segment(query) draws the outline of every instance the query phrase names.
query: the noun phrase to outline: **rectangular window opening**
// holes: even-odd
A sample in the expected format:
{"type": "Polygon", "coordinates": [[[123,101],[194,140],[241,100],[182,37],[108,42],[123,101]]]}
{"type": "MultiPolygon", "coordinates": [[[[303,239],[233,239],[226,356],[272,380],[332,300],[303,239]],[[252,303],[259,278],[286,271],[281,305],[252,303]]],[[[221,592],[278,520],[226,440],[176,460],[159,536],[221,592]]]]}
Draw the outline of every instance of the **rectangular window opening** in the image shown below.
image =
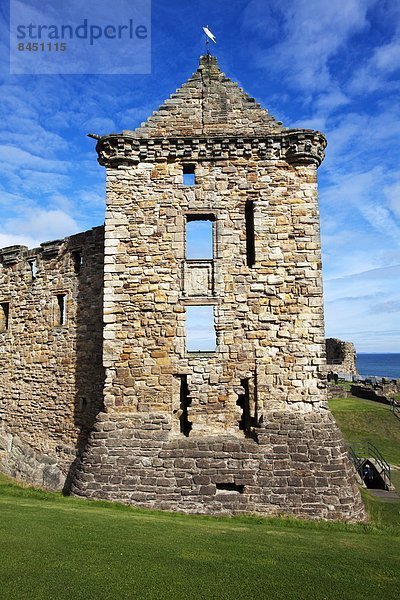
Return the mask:
{"type": "Polygon", "coordinates": [[[216,493],[219,494],[243,494],[244,490],[244,485],[240,485],[233,483],[229,482],[223,483],[216,483],[216,493]]]}
{"type": "Polygon", "coordinates": [[[29,260],[29,265],[31,273],[32,280],[34,280],[36,278],[37,274],[37,260],[35,259],[31,259],[33,260],[29,260]]]}
{"type": "Polygon", "coordinates": [[[187,215],[186,230],[186,259],[213,259],[214,253],[214,215],[187,215]]]}
{"type": "Polygon", "coordinates": [[[258,427],[257,400],[257,382],[255,374],[254,377],[242,379],[240,383],[242,390],[238,395],[238,398],[236,404],[243,410],[239,422],[239,429],[243,431],[246,436],[252,437],[252,432],[254,427],[258,427]]]}
{"type": "Polygon", "coordinates": [[[56,325],[61,326],[65,325],[66,323],[66,294],[58,294],[57,297],[58,310],[56,322],[56,325]]]}
{"type": "Polygon", "coordinates": [[[255,264],[255,238],[254,215],[254,201],[247,201],[245,205],[245,216],[246,238],[246,259],[248,267],[253,267],[255,264]]]}
{"type": "Polygon", "coordinates": [[[79,274],[80,273],[83,262],[82,252],[79,250],[72,252],[72,256],[75,274],[79,274]]]}
{"type": "Polygon", "coordinates": [[[241,386],[244,392],[238,395],[238,399],[236,403],[242,410],[241,418],[239,422],[239,429],[247,433],[250,431],[251,424],[250,403],[250,398],[249,379],[241,379],[241,386]]]}
{"type": "Polygon", "coordinates": [[[10,303],[8,302],[3,302],[1,303],[0,304],[0,332],[4,332],[8,330],[9,328],[9,315],[10,303]]]}
{"type": "Polygon", "coordinates": [[[185,164],[187,165],[183,165],[183,180],[182,178],[183,185],[188,186],[194,186],[196,182],[195,179],[195,165],[191,164],[185,164]]]}
{"type": "Polygon", "coordinates": [[[192,422],[189,421],[188,414],[188,409],[191,404],[192,400],[189,394],[188,380],[187,375],[181,375],[180,378],[180,412],[179,410],[180,431],[184,436],[188,437],[192,428],[192,422]]]}
{"type": "Polygon", "coordinates": [[[214,317],[214,307],[210,305],[194,306],[186,306],[186,348],[188,352],[216,352],[216,335],[214,317]]]}

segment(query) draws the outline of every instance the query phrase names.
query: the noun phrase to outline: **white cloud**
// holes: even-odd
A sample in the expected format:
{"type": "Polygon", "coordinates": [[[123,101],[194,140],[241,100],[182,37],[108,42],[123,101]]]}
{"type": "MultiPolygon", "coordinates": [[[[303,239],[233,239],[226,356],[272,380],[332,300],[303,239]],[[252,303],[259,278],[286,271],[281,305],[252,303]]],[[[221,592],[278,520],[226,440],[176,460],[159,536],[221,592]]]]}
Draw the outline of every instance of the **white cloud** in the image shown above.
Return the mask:
{"type": "Polygon", "coordinates": [[[395,316],[400,310],[400,292],[398,284],[400,277],[400,264],[392,266],[367,270],[342,277],[326,279],[324,284],[325,292],[325,311],[326,333],[328,337],[337,337],[355,342],[358,351],[400,351],[400,337],[393,336],[393,331],[400,328],[400,319],[395,316]]]}
{"type": "Polygon", "coordinates": [[[80,228],[74,219],[66,213],[58,209],[50,209],[48,210],[40,208],[33,209],[31,208],[19,216],[5,220],[0,227],[0,241],[2,246],[7,245],[21,244],[31,246],[36,246],[45,241],[63,238],[69,235],[79,232],[80,228]]]}
{"type": "Polygon", "coordinates": [[[374,202],[366,201],[364,203],[360,202],[357,208],[360,212],[369,223],[373,227],[383,235],[389,236],[396,245],[400,248],[400,225],[394,221],[392,213],[384,206],[375,201],[374,202]]]}
{"type": "Polygon", "coordinates": [[[400,44],[398,40],[400,29],[400,24],[393,40],[374,49],[373,53],[368,62],[360,67],[353,75],[352,79],[348,85],[348,90],[354,94],[372,93],[384,87],[388,90],[397,91],[400,87],[399,82],[391,80],[390,76],[399,69],[400,57],[400,44]]]}
{"type": "Polygon", "coordinates": [[[396,216],[400,217],[400,181],[390,185],[384,187],[383,191],[387,199],[390,208],[396,216]]]}
{"type": "Polygon", "coordinates": [[[46,172],[65,172],[68,170],[69,166],[67,162],[59,160],[46,159],[16,147],[8,145],[0,145],[0,162],[13,168],[29,168],[46,172]]]}
{"type": "Polygon", "coordinates": [[[400,300],[388,300],[390,301],[381,302],[377,304],[376,304],[371,308],[371,312],[374,314],[382,312],[392,313],[396,313],[396,312],[400,313],[400,300]]]}
{"type": "Polygon", "coordinates": [[[113,120],[109,118],[99,117],[94,117],[84,122],[84,126],[87,130],[88,133],[94,133],[100,135],[104,135],[117,132],[117,128],[113,120]]]}
{"type": "Polygon", "coordinates": [[[83,190],[78,194],[82,202],[88,205],[92,205],[98,207],[105,207],[105,192],[97,192],[93,190],[83,190]]]}
{"type": "Polygon", "coordinates": [[[374,55],[371,60],[371,65],[372,65],[382,72],[391,73],[399,69],[400,59],[400,43],[397,39],[393,41],[375,49],[374,55]]]}
{"type": "Polygon", "coordinates": [[[360,282],[373,282],[378,284],[379,281],[383,279],[392,279],[397,282],[400,278],[400,264],[387,267],[372,269],[337,278],[326,280],[329,282],[335,282],[335,284],[341,282],[348,282],[351,287],[358,286],[360,282]]]}
{"type": "Polygon", "coordinates": [[[321,93],[317,98],[314,105],[315,111],[319,114],[330,114],[339,108],[349,104],[351,102],[350,98],[343,93],[337,86],[332,86],[331,90],[325,93],[321,93]]]}
{"type": "Polygon", "coordinates": [[[4,248],[10,246],[16,245],[20,245],[25,246],[29,248],[34,248],[39,246],[42,241],[29,236],[20,235],[15,233],[8,234],[0,232],[0,248],[4,248]]]}
{"type": "Polygon", "coordinates": [[[48,194],[52,195],[60,189],[64,189],[69,186],[70,180],[69,176],[65,174],[35,170],[31,168],[27,169],[19,169],[19,183],[21,192],[26,192],[31,195],[36,194],[42,197],[48,194]]]}
{"type": "MultiPolygon", "coordinates": [[[[317,116],[312,118],[303,118],[297,121],[292,121],[290,124],[290,128],[310,129],[319,131],[324,132],[326,129],[326,119],[321,116],[317,116]]],[[[284,124],[289,125],[289,123],[284,124]]]]}
{"type": "Polygon", "coordinates": [[[385,164],[387,170],[390,166],[390,162],[393,158],[393,144],[396,144],[400,133],[400,110],[398,105],[380,107],[376,114],[372,115],[367,113],[353,112],[341,114],[338,118],[330,119],[325,130],[328,141],[326,153],[326,159],[323,164],[323,169],[331,170],[340,168],[346,171],[360,169],[365,170],[367,162],[371,168],[385,164]]]}
{"type": "Polygon", "coordinates": [[[349,263],[364,261],[364,270],[375,263],[376,267],[377,255],[400,248],[400,220],[389,205],[386,195],[382,189],[381,181],[390,180],[391,173],[386,171],[382,165],[365,172],[348,172],[344,175],[338,171],[331,177],[321,193],[321,209],[322,217],[321,224],[323,247],[326,253],[325,267],[331,268],[331,254],[335,258],[342,256],[340,263],[341,269],[349,263]]]}
{"type": "Polygon", "coordinates": [[[272,35],[268,33],[269,27],[280,32],[280,41],[271,46],[268,51],[258,57],[260,65],[274,68],[281,71],[284,78],[291,84],[308,92],[321,91],[333,82],[328,62],[347,42],[352,35],[369,27],[367,16],[368,8],[374,4],[376,0],[332,0],[328,2],[324,0],[281,0],[277,8],[266,13],[265,0],[251,0],[245,14],[245,27],[260,34],[270,40],[272,35]],[[263,29],[259,23],[263,23],[263,29]]]}

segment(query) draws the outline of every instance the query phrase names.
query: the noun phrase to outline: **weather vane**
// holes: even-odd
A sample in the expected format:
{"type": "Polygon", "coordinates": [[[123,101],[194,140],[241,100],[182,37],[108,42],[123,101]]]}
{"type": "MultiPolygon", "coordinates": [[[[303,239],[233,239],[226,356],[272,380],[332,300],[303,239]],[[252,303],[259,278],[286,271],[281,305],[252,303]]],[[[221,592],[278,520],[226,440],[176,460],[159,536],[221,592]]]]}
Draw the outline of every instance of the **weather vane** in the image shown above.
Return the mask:
{"type": "Polygon", "coordinates": [[[209,42],[210,38],[216,45],[216,39],[214,35],[210,30],[208,27],[208,25],[207,24],[204,28],[203,26],[203,30],[206,36],[206,46],[207,54],[210,55],[209,42]]]}

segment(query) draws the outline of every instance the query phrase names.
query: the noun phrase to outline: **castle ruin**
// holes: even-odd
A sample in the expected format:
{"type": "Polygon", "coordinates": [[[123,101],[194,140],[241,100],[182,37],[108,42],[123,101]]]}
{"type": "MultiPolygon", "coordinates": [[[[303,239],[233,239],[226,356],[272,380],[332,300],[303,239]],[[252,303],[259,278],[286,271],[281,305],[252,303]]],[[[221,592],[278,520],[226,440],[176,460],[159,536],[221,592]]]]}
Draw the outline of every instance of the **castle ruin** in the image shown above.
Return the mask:
{"type": "Polygon", "coordinates": [[[346,375],[350,377],[358,375],[357,364],[357,358],[355,346],[352,342],[347,342],[334,338],[327,338],[325,342],[326,344],[326,354],[327,372],[334,373],[340,375],[346,375]]]}
{"type": "Polygon", "coordinates": [[[289,514],[314,518],[356,520],[365,517],[354,473],[339,431],[327,407],[324,379],[325,351],[317,182],[317,169],[324,157],[325,137],[316,131],[285,128],[221,72],[214,57],[205,55],[194,75],[137,130],[102,136],[96,145],[100,163],[107,171],[105,226],[36,248],[13,247],[0,250],[0,463],[5,472],[49,487],[64,488],[79,496],[122,501],[146,507],[211,514],[257,513],[266,515],[289,514]],[[211,252],[189,253],[190,230],[199,223],[209,232],[211,252]],[[211,331],[206,346],[190,338],[190,320],[211,331]]]}

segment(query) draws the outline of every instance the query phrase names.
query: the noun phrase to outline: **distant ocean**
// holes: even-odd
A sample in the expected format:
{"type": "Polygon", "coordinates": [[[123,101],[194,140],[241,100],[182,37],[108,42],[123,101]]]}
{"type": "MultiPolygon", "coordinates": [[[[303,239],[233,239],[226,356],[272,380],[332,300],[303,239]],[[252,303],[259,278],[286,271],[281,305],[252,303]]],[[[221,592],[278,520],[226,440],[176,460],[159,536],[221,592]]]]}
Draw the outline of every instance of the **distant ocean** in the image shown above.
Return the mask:
{"type": "Polygon", "coordinates": [[[400,354],[396,353],[377,354],[357,353],[357,366],[360,376],[365,377],[371,376],[384,377],[391,379],[400,378],[400,354]]]}

